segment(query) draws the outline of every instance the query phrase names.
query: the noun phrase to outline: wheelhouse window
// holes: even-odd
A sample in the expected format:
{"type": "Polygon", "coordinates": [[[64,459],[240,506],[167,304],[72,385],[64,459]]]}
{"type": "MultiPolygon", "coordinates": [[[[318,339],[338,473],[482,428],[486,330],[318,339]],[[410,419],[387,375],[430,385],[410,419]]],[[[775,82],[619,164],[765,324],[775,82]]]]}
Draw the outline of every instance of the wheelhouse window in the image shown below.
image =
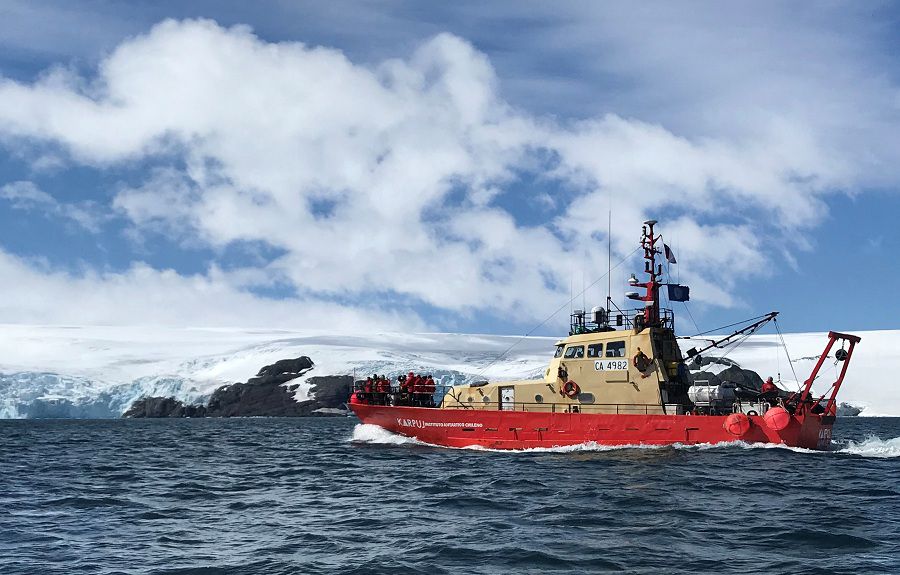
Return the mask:
{"type": "Polygon", "coordinates": [[[626,354],[625,349],[625,341],[617,341],[615,342],[608,342],[606,346],[606,357],[625,357],[626,354]]]}
{"type": "Polygon", "coordinates": [[[569,346],[565,351],[564,358],[569,359],[578,359],[584,357],[584,346],[569,346]]]}
{"type": "Polygon", "coordinates": [[[557,344],[555,353],[553,357],[558,358],[562,356],[565,345],[558,345],[557,344]]]}
{"type": "Polygon", "coordinates": [[[602,357],[603,345],[602,343],[592,344],[588,345],[587,352],[587,356],[590,358],[602,357]]]}

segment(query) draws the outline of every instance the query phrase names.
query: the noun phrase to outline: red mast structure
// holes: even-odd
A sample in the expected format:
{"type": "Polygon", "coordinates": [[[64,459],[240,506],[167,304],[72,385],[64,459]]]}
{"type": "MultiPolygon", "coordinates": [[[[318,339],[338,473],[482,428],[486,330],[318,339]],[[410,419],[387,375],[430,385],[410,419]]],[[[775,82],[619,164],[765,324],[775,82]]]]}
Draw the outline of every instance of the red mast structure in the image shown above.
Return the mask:
{"type": "Polygon", "coordinates": [[[658,222],[654,220],[648,220],[644,222],[641,245],[644,250],[645,266],[645,271],[649,276],[649,281],[640,283],[634,283],[635,286],[646,288],[645,296],[633,298],[645,302],[643,317],[644,327],[660,327],[659,286],[658,277],[662,272],[660,264],[658,268],[654,257],[661,252],[655,245],[659,238],[654,233],[654,225],[658,222]]]}

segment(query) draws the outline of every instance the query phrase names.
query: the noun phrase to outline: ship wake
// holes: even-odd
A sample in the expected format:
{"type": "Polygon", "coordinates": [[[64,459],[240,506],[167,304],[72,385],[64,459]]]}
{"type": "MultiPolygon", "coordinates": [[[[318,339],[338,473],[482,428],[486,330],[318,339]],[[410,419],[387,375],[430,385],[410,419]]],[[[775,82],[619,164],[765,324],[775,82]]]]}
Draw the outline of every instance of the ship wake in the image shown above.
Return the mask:
{"type": "Polygon", "coordinates": [[[357,424],[353,430],[350,441],[354,443],[387,445],[415,445],[503,453],[575,453],[632,450],[666,450],[677,449],[690,450],[749,449],[773,449],[786,450],[798,453],[821,455],[847,455],[868,458],[893,458],[900,457],[900,437],[884,439],[871,435],[862,441],[835,442],[830,451],[821,451],[770,443],[749,443],[738,441],[714,444],[700,444],[644,445],[640,444],[606,445],[590,442],[567,446],[545,447],[511,450],[503,450],[491,449],[476,445],[462,448],[456,448],[429,444],[413,438],[393,433],[375,425],[357,424]]]}
{"type": "Polygon", "coordinates": [[[414,438],[409,437],[393,433],[377,425],[365,424],[357,424],[354,428],[349,441],[356,443],[390,445],[429,445],[414,438]]]}

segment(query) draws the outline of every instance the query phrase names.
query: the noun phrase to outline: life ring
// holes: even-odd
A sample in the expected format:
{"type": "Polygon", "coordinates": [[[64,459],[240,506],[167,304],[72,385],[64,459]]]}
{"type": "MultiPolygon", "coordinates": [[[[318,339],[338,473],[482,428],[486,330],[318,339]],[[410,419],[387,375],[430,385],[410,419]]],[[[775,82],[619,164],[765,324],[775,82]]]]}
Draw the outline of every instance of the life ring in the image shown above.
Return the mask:
{"type": "Polygon", "coordinates": [[[560,390],[561,394],[571,399],[576,398],[580,393],[580,388],[576,382],[569,380],[563,386],[560,390]]]}
{"type": "Polygon", "coordinates": [[[651,365],[651,361],[643,352],[639,352],[634,356],[633,360],[633,364],[639,371],[643,372],[651,365]]]}

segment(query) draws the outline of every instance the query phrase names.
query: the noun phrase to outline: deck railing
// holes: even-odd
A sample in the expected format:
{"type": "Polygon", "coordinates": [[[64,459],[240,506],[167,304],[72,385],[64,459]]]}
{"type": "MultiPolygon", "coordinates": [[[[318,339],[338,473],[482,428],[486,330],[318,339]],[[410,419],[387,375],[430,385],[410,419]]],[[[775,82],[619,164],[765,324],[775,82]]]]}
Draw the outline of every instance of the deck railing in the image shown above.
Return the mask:
{"type": "Polygon", "coordinates": [[[558,413],[625,414],[643,415],[654,414],[664,414],[665,412],[662,406],[658,404],[599,404],[565,403],[499,402],[493,401],[489,403],[481,403],[463,404],[452,402],[444,402],[443,409],[490,411],[558,413]]]}
{"type": "MultiPolygon", "coordinates": [[[[659,404],[566,403],[552,402],[521,402],[492,399],[486,402],[483,397],[477,397],[471,402],[447,393],[453,386],[437,385],[434,393],[401,394],[395,384],[391,392],[366,392],[357,390],[364,394],[365,401],[377,405],[409,406],[414,407],[436,407],[441,406],[446,409],[489,411],[508,411],[531,412],[624,414],[665,414],[665,409],[659,404]]],[[[477,390],[479,386],[475,386],[472,390],[477,390]]]]}
{"type": "MultiPolygon", "coordinates": [[[[611,329],[634,329],[636,320],[642,326],[644,309],[630,309],[616,312],[605,317],[606,322],[598,323],[583,311],[571,314],[569,335],[607,331],[611,329]]],[[[674,312],[667,308],[660,308],[659,327],[674,329],[674,312]]]]}

